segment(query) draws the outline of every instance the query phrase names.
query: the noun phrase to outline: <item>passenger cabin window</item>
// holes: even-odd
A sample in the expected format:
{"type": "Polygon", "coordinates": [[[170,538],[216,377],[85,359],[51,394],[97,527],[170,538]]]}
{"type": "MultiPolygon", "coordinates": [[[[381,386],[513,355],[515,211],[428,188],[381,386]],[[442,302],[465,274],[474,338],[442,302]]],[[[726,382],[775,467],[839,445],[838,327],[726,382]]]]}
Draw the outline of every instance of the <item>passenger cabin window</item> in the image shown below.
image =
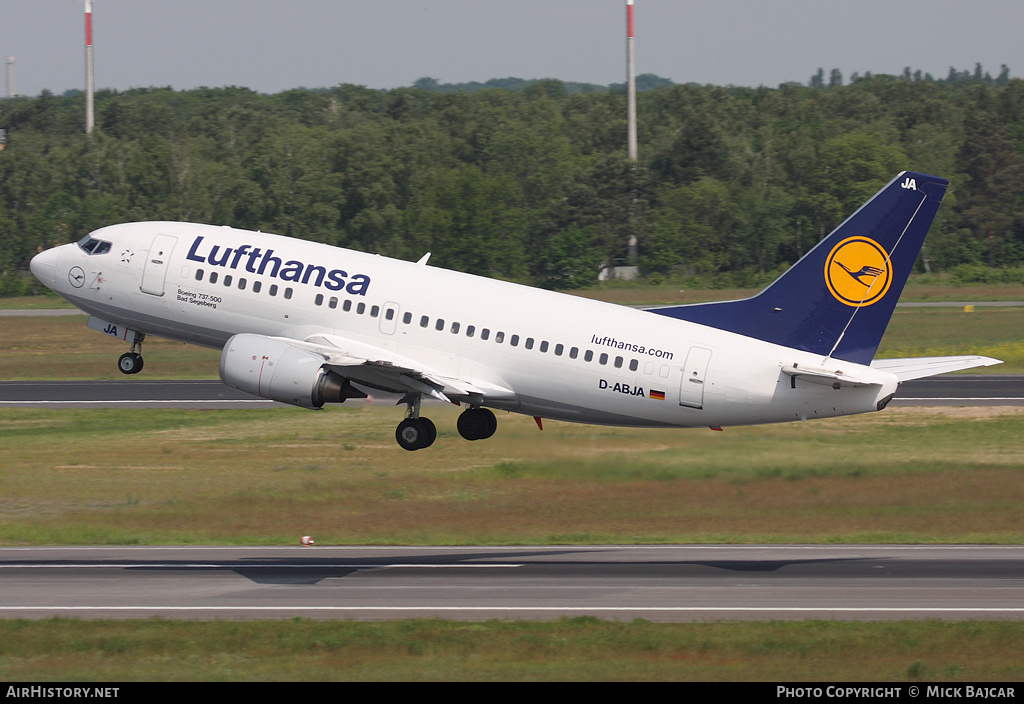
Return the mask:
{"type": "Polygon", "coordinates": [[[293,293],[293,289],[289,287],[285,289],[284,294],[284,298],[287,299],[291,299],[293,293]]]}
{"type": "Polygon", "coordinates": [[[233,278],[230,274],[224,276],[223,285],[228,287],[231,285],[233,278]]]}
{"type": "Polygon", "coordinates": [[[238,288],[241,290],[245,290],[247,285],[247,280],[244,278],[240,278],[238,281],[238,288]]]}
{"type": "Polygon", "coordinates": [[[218,273],[216,272],[211,272],[209,280],[209,283],[213,284],[217,282],[218,278],[218,273]]]}
{"type": "MultiPolygon", "coordinates": [[[[273,297],[277,295],[278,291],[278,287],[276,284],[272,284],[269,289],[269,295],[273,297]]],[[[211,274],[212,277],[215,274],[211,274]]]]}
{"type": "Polygon", "coordinates": [[[343,304],[343,311],[347,312],[351,311],[352,307],[352,301],[347,299],[346,299],[343,304]]]}
{"type": "Polygon", "coordinates": [[[260,293],[260,292],[262,288],[262,283],[259,281],[255,281],[252,289],[254,293],[260,293]]]}
{"type": "Polygon", "coordinates": [[[585,354],[584,359],[586,362],[591,362],[593,359],[594,354],[592,350],[587,350],[585,354]]]}
{"type": "Polygon", "coordinates": [[[195,280],[200,281],[202,281],[204,274],[204,270],[202,269],[197,269],[195,277],[195,280]]]}
{"type": "Polygon", "coordinates": [[[510,339],[510,345],[514,347],[518,346],[519,342],[519,336],[515,334],[513,334],[510,339]]]}
{"type": "Polygon", "coordinates": [[[429,317],[425,315],[421,316],[420,323],[420,327],[425,328],[427,328],[429,324],[429,317]]]}
{"type": "Polygon", "coordinates": [[[322,306],[324,299],[325,298],[323,294],[318,294],[315,298],[315,305],[320,306],[322,306]]]}
{"type": "Polygon", "coordinates": [[[460,323],[456,322],[453,322],[451,328],[451,333],[454,334],[458,334],[458,333],[460,329],[460,323]]]}
{"type": "Polygon", "coordinates": [[[407,312],[403,315],[402,322],[405,324],[411,324],[412,318],[412,314],[408,312],[407,312]]]}
{"type": "Polygon", "coordinates": [[[444,319],[438,319],[435,324],[435,328],[437,331],[441,331],[445,328],[445,323],[444,319]]]}

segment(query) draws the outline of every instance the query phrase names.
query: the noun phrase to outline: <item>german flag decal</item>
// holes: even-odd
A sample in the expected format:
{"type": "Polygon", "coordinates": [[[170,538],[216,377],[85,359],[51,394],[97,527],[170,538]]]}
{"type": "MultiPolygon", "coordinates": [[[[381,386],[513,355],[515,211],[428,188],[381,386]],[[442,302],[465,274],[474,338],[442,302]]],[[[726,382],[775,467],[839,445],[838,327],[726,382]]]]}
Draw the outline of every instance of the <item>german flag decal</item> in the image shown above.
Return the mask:
{"type": "Polygon", "coordinates": [[[649,398],[656,400],[665,400],[666,396],[664,391],[658,391],[652,389],[649,393],[649,398]]]}

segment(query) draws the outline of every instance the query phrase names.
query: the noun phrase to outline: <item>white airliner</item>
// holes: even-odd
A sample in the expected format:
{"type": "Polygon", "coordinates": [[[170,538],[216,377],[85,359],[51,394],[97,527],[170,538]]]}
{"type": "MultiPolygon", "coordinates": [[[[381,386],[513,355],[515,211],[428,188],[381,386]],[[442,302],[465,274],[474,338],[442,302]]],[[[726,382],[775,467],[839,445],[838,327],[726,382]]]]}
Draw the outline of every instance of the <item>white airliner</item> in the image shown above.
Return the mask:
{"type": "Polygon", "coordinates": [[[148,334],[221,349],[220,376],[225,384],[261,397],[313,409],[380,390],[402,394],[409,411],[395,432],[398,443],[408,451],[429,447],[437,436],[434,424],[419,413],[424,396],[466,406],[458,421],[459,434],[472,441],[492,436],[498,423],[489,408],[572,422],[641,427],[712,427],[803,420],[882,410],[901,381],[1000,362],[981,356],[872,360],[948,184],[944,179],[906,171],[895,178],[769,287],[751,299],[639,310],[427,266],[428,254],[416,264],[265,233],[189,223],[145,222],[103,227],[79,241],[39,253],[30,264],[38,280],[90,315],[89,326],[130,344],[118,365],[128,375],[142,370],[142,342],[148,334]]]}

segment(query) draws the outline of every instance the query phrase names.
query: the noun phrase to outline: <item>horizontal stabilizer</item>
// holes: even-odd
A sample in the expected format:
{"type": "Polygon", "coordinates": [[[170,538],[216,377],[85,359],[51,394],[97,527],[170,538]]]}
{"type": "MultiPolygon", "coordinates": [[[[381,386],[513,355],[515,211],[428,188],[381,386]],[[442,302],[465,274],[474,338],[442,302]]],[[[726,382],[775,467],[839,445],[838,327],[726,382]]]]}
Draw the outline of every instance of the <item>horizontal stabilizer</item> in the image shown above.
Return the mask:
{"type": "Polygon", "coordinates": [[[836,389],[847,387],[881,386],[881,382],[858,379],[840,370],[831,370],[805,367],[787,366],[782,368],[783,373],[793,378],[794,382],[797,379],[811,383],[830,386],[836,389]]]}
{"type": "Polygon", "coordinates": [[[975,355],[967,356],[957,356],[887,359],[877,359],[872,361],[870,366],[874,369],[888,372],[897,376],[901,382],[921,378],[982,366],[992,366],[1003,361],[988,357],[975,355]]]}

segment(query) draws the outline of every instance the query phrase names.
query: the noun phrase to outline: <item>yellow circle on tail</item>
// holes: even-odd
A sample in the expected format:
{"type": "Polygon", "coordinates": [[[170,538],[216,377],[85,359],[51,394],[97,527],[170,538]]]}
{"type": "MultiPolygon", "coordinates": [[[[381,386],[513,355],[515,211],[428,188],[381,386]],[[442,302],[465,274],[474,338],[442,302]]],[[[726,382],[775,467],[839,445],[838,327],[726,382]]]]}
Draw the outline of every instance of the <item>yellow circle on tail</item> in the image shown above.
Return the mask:
{"type": "Polygon", "coordinates": [[[870,306],[883,298],[888,290],[892,279],[892,269],[889,256],[882,246],[868,237],[858,236],[845,239],[836,245],[826,259],[824,275],[829,290],[836,299],[849,306],[858,307],[870,306]]]}

